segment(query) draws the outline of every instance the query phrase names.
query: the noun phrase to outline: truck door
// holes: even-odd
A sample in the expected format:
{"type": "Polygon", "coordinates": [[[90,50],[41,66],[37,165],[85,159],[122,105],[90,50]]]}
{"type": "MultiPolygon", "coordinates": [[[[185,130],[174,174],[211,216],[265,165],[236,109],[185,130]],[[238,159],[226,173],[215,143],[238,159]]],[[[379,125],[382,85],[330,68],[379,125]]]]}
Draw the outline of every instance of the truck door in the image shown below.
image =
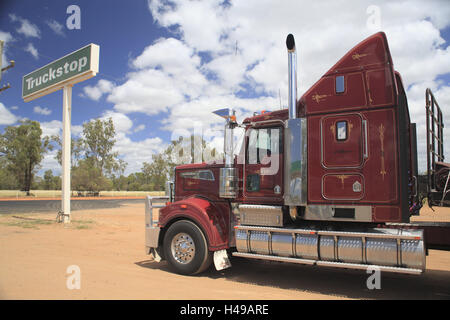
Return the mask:
{"type": "Polygon", "coordinates": [[[363,163],[363,134],[362,130],[363,122],[361,116],[358,114],[343,114],[341,115],[330,116],[322,118],[321,123],[322,164],[324,168],[330,169],[333,168],[360,168],[363,163]]]}
{"type": "Polygon", "coordinates": [[[250,203],[254,202],[260,204],[279,204],[283,202],[283,133],[281,125],[276,127],[254,128],[247,129],[246,138],[246,150],[243,181],[243,188],[244,202],[250,203]]]}

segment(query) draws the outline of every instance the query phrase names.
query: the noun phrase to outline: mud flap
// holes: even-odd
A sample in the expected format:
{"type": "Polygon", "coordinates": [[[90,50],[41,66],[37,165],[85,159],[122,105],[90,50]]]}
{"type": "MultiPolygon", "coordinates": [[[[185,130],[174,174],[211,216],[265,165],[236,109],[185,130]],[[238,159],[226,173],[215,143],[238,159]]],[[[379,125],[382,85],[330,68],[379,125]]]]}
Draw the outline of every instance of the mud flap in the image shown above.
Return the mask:
{"type": "Polygon", "coordinates": [[[154,260],[154,261],[159,262],[163,260],[163,259],[159,254],[157,249],[155,248],[150,248],[150,253],[152,256],[154,260]]]}
{"type": "Polygon", "coordinates": [[[228,257],[227,252],[225,249],[223,250],[215,251],[214,254],[214,264],[217,271],[219,271],[231,267],[231,264],[228,257]]]}

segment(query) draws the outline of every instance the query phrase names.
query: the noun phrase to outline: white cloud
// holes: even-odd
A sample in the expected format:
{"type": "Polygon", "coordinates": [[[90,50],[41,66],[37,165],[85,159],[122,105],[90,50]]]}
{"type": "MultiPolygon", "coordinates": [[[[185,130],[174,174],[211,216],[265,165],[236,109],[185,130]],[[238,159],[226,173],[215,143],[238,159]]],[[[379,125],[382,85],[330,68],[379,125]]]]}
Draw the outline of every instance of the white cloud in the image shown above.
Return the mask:
{"type": "Polygon", "coordinates": [[[38,59],[39,58],[39,54],[37,50],[32,43],[29,43],[27,47],[26,46],[25,51],[30,53],[35,59],[38,59]]]}
{"type": "MultiPolygon", "coordinates": [[[[177,46],[189,48],[190,56],[201,56],[200,65],[192,62],[186,69],[186,74],[197,74],[191,71],[192,64],[207,81],[196,88],[201,90],[199,95],[189,95],[181,83],[171,88],[184,98],[163,105],[151,92],[146,98],[154,102],[154,113],[168,110],[168,116],[161,121],[162,128],[168,130],[192,127],[195,120],[205,124],[219,123],[209,114],[212,110],[224,107],[238,108],[243,117],[258,109],[279,109],[279,93],[283,105],[287,105],[287,57],[284,39],[289,32],[295,34],[298,53],[298,76],[300,96],[312,85],[350,49],[376,31],[370,29],[367,23],[371,13],[366,11],[374,2],[369,0],[355,2],[339,1],[327,1],[313,2],[299,1],[274,5],[270,0],[251,0],[228,3],[221,1],[206,2],[177,0],[171,1],[148,0],[148,6],[154,20],[181,39],[177,46]]],[[[425,124],[424,99],[425,87],[431,87],[442,106],[449,100],[449,84],[437,81],[438,77],[450,75],[450,47],[440,32],[450,25],[450,3],[446,1],[416,1],[380,1],[375,5],[379,8],[381,28],[387,36],[395,68],[401,73],[407,92],[412,121],[418,124],[419,150],[425,150],[423,128],[425,124]]],[[[161,72],[159,77],[163,79],[169,77],[168,67],[173,60],[176,66],[180,60],[172,58],[147,65],[161,72]]],[[[155,90],[155,84],[150,88],[143,82],[141,90],[155,90]]],[[[423,171],[424,165],[422,155],[419,159],[419,166],[423,171]]],[[[155,52],[151,47],[146,48],[147,53],[155,52]]],[[[449,140],[443,150],[450,150],[449,140]]],[[[450,122],[450,113],[444,121],[450,122]]],[[[133,111],[143,111],[135,107],[133,111]]],[[[139,60],[143,60],[145,51],[139,60]]],[[[158,43],[165,42],[161,38],[158,43]]]]}
{"type": "Polygon", "coordinates": [[[21,34],[25,35],[27,37],[33,37],[40,38],[40,30],[36,25],[32,23],[28,20],[21,17],[17,16],[14,14],[10,14],[9,16],[12,22],[19,22],[20,26],[16,31],[21,34]]]}
{"type": "MultiPolygon", "coordinates": [[[[40,124],[42,132],[42,137],[46,136],[51,137],[52,135],[61,136],[62,134],[62,121],[56,120],[51,120],[53,121],[41,122],[40,123],[40,124]]],[[[71,133],[72,137],[77,137],[81,135],[82,131],[83,130],[82,125],[71,125],[71,133]]]]}
{"type": "Polygon", "coordinates": [[[20,120],[20,118],[12,113],[5,107],[3,103],[0,102],[0,125],[11,125],[15,123],[20,120]]]}
{"type": "Polygon", "coordinates": [[[118,111],[126,113],[135,112],[141,112],[149,115],[156,114],[184,100],[183,96],[173,79],[159,70],[151,69],[135,72],[128,74],[129,80],[122,85],[115,88],[106,100],[115,104],[114,108],[118,111]]]}
{"type": "Polygon", "coordinates": [[[33,108],[33,112],[38,114],[45,115],[46,115],[46,116],[51,114],[52,112],[52,110],[51,110],[46,107],[42,108],[40,106],[36,106],[33,108]]]}
{"type": "Polygon", "coordinates": [[[126,115],[122,113],[110,110],[106,110],[100,118],[104,120],[109,118],[113,121],[116,133],[116,143],[113,149],[113,152],[118,152],[120,158],[128,163],[125,174],[131,174],[129,173],[140,171],[143,162],[151,162],[151,155],[160,152],[167,146],[160,138],[149,138],[139,141],[132,141],[128,135],[145,128],[145,125],[139,125],[134,131],[130,130],[133,128],[133,121],[126,115]]]}
{"type": "Polygon", "coordinates": [[[133,126],[133,124],[132,120],[128,118],[125,114],[108,110],[101,115],[100,119],[105,120],[109,118],[111,118],[113,122],[116,133],[118,133],[127,134],[133,126]]]}
{"type": "Polygon", "coordinates": [[[118,134],[116,144],[113,149],[114,152],[118,152],[121,158],[128,163],[125,173],[127,175],[131,173],[140,171],[142,166],[143,162],[151,162],[152,155],[160,152],[164,150],[167,146],[160,138],[149,138],[139,141],[133,141],[128,137],[122,134],[118,134]]]}
{"type": "Polygon", "coordinates": [[[56,34],[64,37],[66,36],[64,32],[64,26],[55,20],[47,20],[46,23],[52,31],[56,34]]]}
{"type": "Polygon", "coordinates": [[[136,71],[131,72],[127,75],[128,79],[123,85],[118,86],[113,89],[107,100],[115,104],[115,110],[126,113],[135,112],[141,112],[150,115],[165,111],[175,105],[184,101],[186,97],[195,98],[199,96],[204,90],[208,82],[205,77],[199,69],[201,60],[199,56],[189,47],[178,40],[171,38],[163,40],[159,38],[154,44],[145,48],[142,54],[132,61],[132,66],[136,71]]]}
{"type": "Polygon", "coordinates": [[[114,87],[113,83],[107,80],[102,79],[100,80],[99,80],[95,86],[87,86],[83,88],[83,91],[85,95],[89,98],[93,100],[98,101],[103,95],[112,91],[114,87]]]}
{"type": "Polygon", "coordinates": [[[82,133],[83,129],[82,125],[72,125],[71,128],[71,132],[72,136],[80,136],[82,133]]]}
{"type": "Polygon", "coordinates": [[[60,136],[62,132],[62,122],[58,120],[51,120],[53,121],[45,122],[40,122],[40,124],[42,132],[42,137],[46,136],[50,137],[54,135],[56,136],[60,136]]]}
{"type": "MultiPolygon", "coordinates": [[[[284,107],[287,103],[287,60],[285,38],[288,33],[295,34],[298,51],[299,96],[303,93],[351,48],[375,31],[368,29],[366,23],[369,16],[365,10],[374,2],[370,0],[356,2],[336,1],[275,3],[268,0],[249,0],[237,2],[211,1],[176,1],[148,1],[149,9],[155,22],[171,34],[169,38],[161,38],[149,44],[129,62],[130,70],[124,82],[120,84],[101,79],[96,85],[83,87],[83,95],[98,102],[105,94],[107,101],[113,103],[113,110],[104,111],[101,118],[113,118],[117,133],[116,150],[128,164],[127,173],[139,171],[143,161],[151,162],[151,155],[164,149],[165,145],[160,138],[151,138],[140,141],[131,141],[130,134],[146,129],[150,132],[160,129],[171,131],[182,129],[193,131],[196,124],[201,124],[201,131],[212,145],[221,148],[223,143],[223,120],[212,114],[214,110],[227,107],[235,108],[240,122],[255,111],[280,109],[279,93],[284,107]],[[133,112],[163,116],[152,122],[135,126],[129,116],[133,112]]],[[[423,129],[425,124],[424,89],[431,86],[442,106],[450,103],[450,84],[437,81],[437,77],[450,74],[450,48],[441,32],[450,25],[450,3],[443,1],[417,1],[381,1],[376,4],[380,9],[382,30],[386,33],[395,67],[402,75],[407,91],[412,122],[417,122],[419,150],[425,150],[423,129]]],[[[423,156],[419,151],[419,167],[424,168],[423,156]]],[[[450,150],[449,141],[444,150],[450,150]]],[[[444,121],[449,122],[450,112],[444,121]]],[[[445,133],[450,136],[447,127],[445,133]]]]}
{"type": "Polygon", "coordinates": [[[56,148],[46,153],[40,164],[40,169],[38,173],[39,175],[43,175],[44,172],[48,170],[52,170],[53,174],[56,175],[60,175],[61,171],[61,166],[56,159],[56,156],[58,151],[56,148]]]}
{"type": "Polygon", "coordinates": [[[160,1],[148,1],[150,9],[155,20],[162,26],[167,27],[176,26],[184,41],[200,51],[216,51],[220,45],[220,38],[230,26],[223,21],[228,20],[221,0],[207,1],[185,1],[179,0],[173,2],[176,6],[174,11],[174,7],[160,1]]]}
{"type": "MultiPolygon", "coordinates": [[[[311,3],[302,1],[276,6],[270,1],[249,0],[222,6],[222,1],[203,3],[188,1],[173,1],[169,4],[165,1],[149,1],[149,8],[154,18],[161,26],[175,28],[187,45],[199,51],[210,51],[214,59],[208,65],[225,80],[222,85],[227,83],[229,78],[242,79],[249,84],[248,76],[258,84],[262,84],[261,89],[276,95],[280,88],[286,88],[287,80],[286,73],[284,40],[289,31],[295,35],[299,49],[299,66],[300,92],[304,91],[312,84],[348,50],[371,33],[366,26],[368,15],[365,10],[373,3],[369,1],[354,2],[326,1],[311,3]],[[239,58],[231,63],[226,62],[236,51],[236,44],[239,58]],[[212,27],[205,28],[204,19],[214,18],[212,27]],[[253,71],[246,69],[256,64],[253,71]],[[198,15],[200,19],[191,19],[198,15]],[[213,45],[202,44],[206,42],[213,45]]],[[[450,7],[446,1],[425,2],[418,1],[400,2],[381,1],[378,5],[380,9],[383,29],[387,33],[389,41],[397,44],[401,51],[394,61],[396,65],[409,67],[402,73],[410,76],[415,80],[415,74],[429,69],[431,78],[438,72],[444,73],[448,71],[440,69],[449,57],[445,47],[437,51],[439,44],[443,44],[438,31],[449,24],[450,7]],[[417,69],[409,62],[413,58],[417,69]],[[428,59],[419,66],[423,58],[428,59]]],[[[287,90],[282,90],[284,99],[287,90]]],[[[397,51],[393,50],[395,56],[397,51]]]]}
{"type": "Polygon", "coordinates": [[[10,32],[4,32],[0,30],[0,40],[4,40],[4,44],[1,63],[0,68],[6,67],[8,65],[8,61],[9,61],[6,55],[6,54],[8,43],[14,40],[10,32]]]}
{"type": "Polygon", "coordinates": [[[147,127],[143,124],[139,125],[132,131],[135,133],[136,133],[145,129],[147,127]]]}
{"type": "Polygon", "coordinates": [[[0,40],[3,40],[5,43],[13,40],[13,38],[11,34],[12,33],[6,32],[4,32],[0,30],[0,40]]]}
{"type": "Polygon", "coordinates": [[[160,67],[166,72],[172,75],[179,74],[186,71],[186,68],[190,69],[194,69],[200,65],[200,58],[194,54],[194,50],[186,45],[181,41],[173,38],[164,39],[162,38],[156,40],[154,44],[146,47],[141,55],[136,58],[131,64],[137,69],[152,68],[160,67]],[[187,61],[190,64],[186,65],[187,61]]]}

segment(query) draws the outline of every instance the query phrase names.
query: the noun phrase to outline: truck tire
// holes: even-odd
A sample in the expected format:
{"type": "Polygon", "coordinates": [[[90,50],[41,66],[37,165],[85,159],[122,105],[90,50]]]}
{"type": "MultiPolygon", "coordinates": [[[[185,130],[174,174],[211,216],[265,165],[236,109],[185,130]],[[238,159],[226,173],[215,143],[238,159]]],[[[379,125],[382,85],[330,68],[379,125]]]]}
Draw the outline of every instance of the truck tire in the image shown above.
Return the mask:
{"type": "Polygon", "coordinates": [[[212,254],[208,250],[208,245],[205,236],[199,227],[191,221],[186,220],[182,220],[176,222],[169,227],[164,237],[163,248],[165,257],[169,264],[175,271],[177,273],[185,275],[192,275],[200,273],[206,270],[211,265],[212,259],[212,254]]]}

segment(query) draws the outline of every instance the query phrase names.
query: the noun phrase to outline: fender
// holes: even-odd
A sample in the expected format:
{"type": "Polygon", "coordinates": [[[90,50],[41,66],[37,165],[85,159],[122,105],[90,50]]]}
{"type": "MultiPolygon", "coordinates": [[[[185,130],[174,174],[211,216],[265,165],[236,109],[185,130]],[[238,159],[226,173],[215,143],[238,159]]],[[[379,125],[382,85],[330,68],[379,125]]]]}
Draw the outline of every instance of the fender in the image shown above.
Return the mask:
{"type": "Polygon", "coordinates": [[[162,229],[170,225],[175,221],[184,218],[193,221],[202,229],[207,239],[210,252],[229,248],[229,231],[230,233],[229,221],[230,209],[228,203],[219,204],[215,204],[203,198],[190,197],[170,204],[160,210],[159,225],[162,229]]]}

